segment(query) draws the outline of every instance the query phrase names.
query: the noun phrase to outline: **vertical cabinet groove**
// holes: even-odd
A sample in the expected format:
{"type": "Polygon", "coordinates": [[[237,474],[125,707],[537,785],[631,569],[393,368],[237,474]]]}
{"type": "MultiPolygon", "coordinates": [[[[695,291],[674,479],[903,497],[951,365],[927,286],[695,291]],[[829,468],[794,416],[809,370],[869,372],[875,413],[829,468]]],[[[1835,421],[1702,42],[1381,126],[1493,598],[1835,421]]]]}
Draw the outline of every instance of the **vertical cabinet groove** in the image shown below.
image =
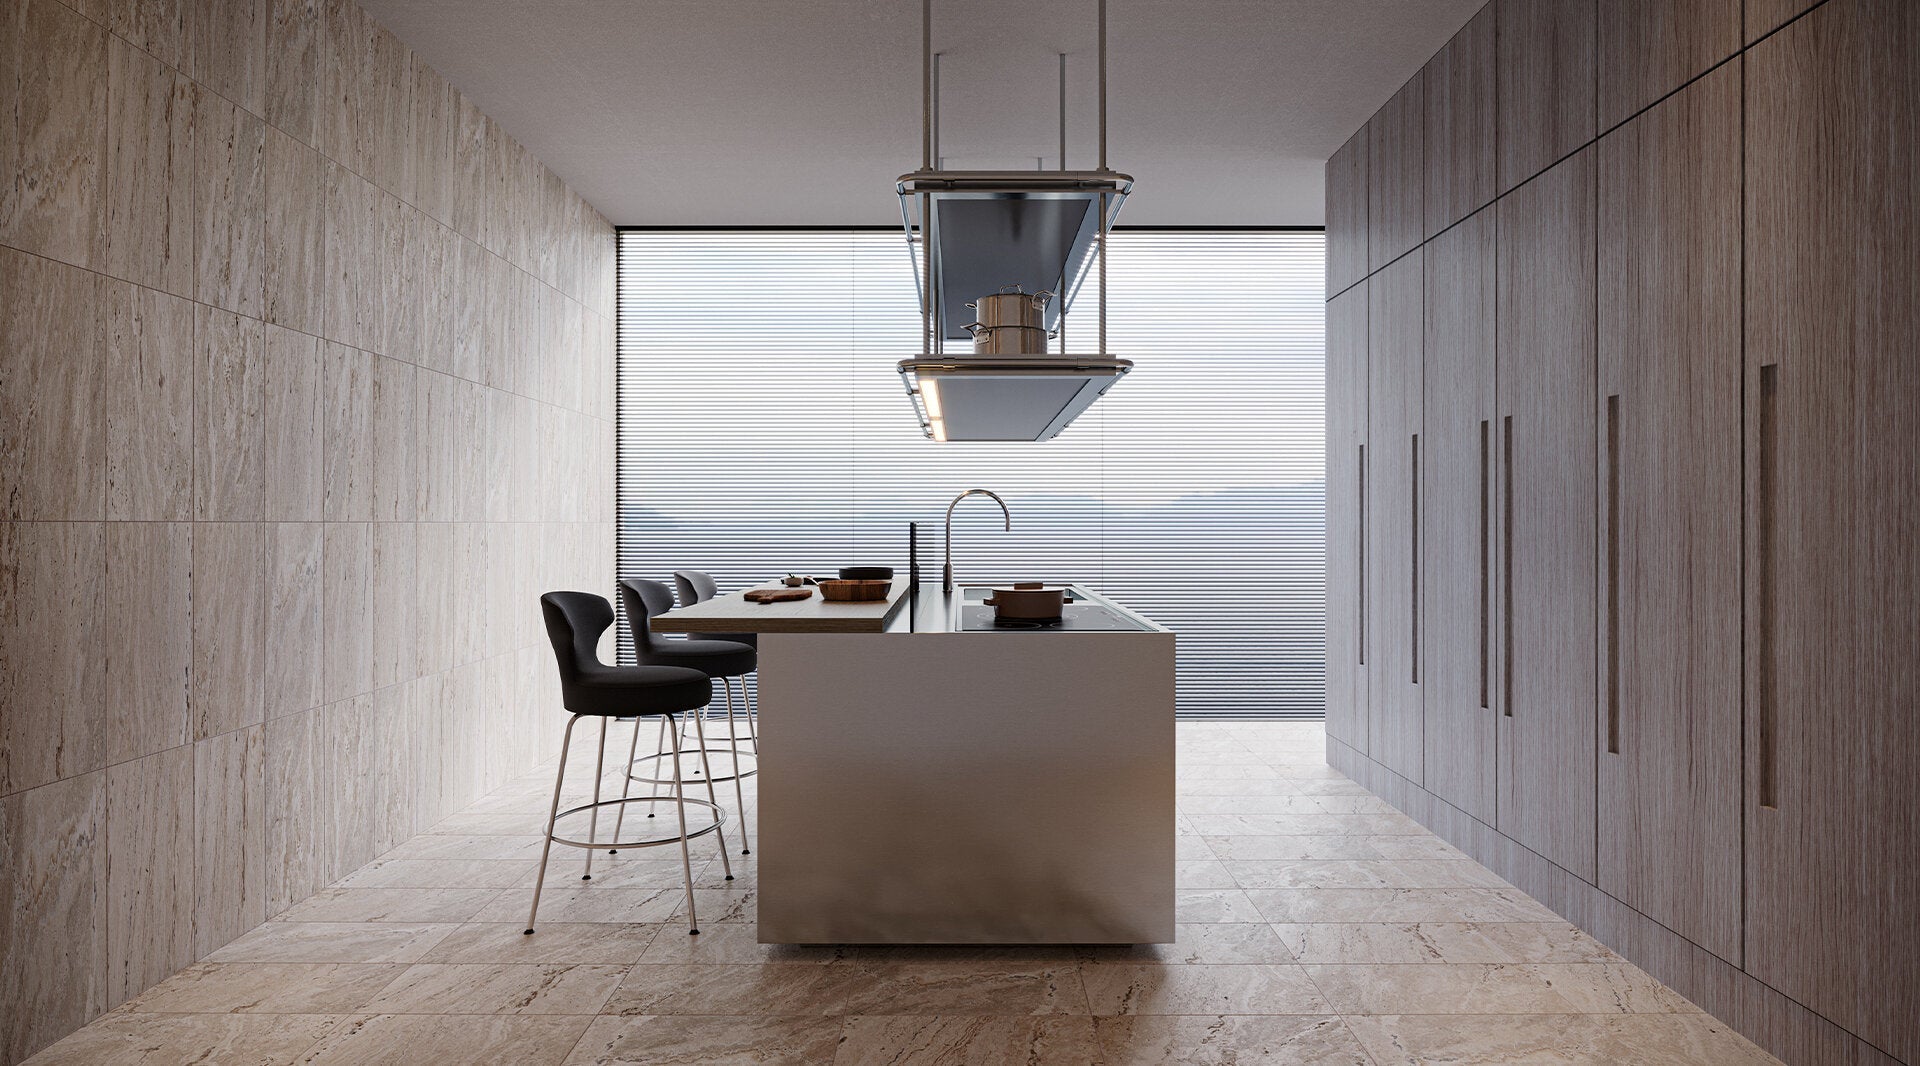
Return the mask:
{"type": "Polygon", "coordinates": [[[1586,881],[1595,879],[1596,626],[1595,263],[1595,159],[1591,146],[1518,188],[1497,203],[1497,400],[1502,416],[1510,419],[1511,532],[1502,546],[1510,569],[1509,716],[1502,718],[1498,749],[1499,830],[1586,881]]]}
{"type": "Polygon", "coordinates": [[[1367,564],[1369,754],[1373,759],[1416,782],[1422,779],[1423,714],[1421,688],[1415,679],[1416,596],[1415,529],[1418,472],[1411,438],[1421,430],[1423,269],[1421,255],[1404,256],[1368,279],[1369,321],[1367,564]]]}
{"type": "Polygon", "coordinates": [[[1367,444],[1367,283],[1363,281],[1327,303],[1328,364],[1327,369],[1327,732],[1360,751],[1366,751],[1366,630],[1367,444]]]}

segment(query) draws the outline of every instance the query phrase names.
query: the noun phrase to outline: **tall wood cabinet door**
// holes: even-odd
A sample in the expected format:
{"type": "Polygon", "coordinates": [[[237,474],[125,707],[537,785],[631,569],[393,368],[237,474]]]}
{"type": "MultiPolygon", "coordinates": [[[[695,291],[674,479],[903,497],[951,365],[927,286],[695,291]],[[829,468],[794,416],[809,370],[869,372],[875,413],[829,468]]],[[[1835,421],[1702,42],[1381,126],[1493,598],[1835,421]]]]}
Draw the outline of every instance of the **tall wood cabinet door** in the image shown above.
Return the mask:
{"type": "Polygon", "coordinates": [[[1369,723],[1369,753],[1373,759],[1418,784],[1422,779],[1423,734],[1419,621],[1422,356],[1423,263],[1420,255],[1409,255],[1369,279],[1369,348],[1367,514],[1367,627],[1369,723]]]}
{"type": "Polygon", "coordinates": [[[1491,202],[1494,197],[1495,165],[1494,92],[1495,4],[1484,6],[1423,68],[1425,107],[1424,156],[1425,160],[1424,231],[1428,238],[1491,202]]]}
{"type": "Polygon", "coordinates": [[[1597,101],[1598,129],[1606,131],[1738,51],[1741,46],[1742,0],[1600,0],[1597,54],[1597,101]]]}
{"type": "Polygon", "coordinates": [[[1728,63],[1602,139],[1599,145],[1599,396],[1601,540],[1600,709],[1598,776],[1599,887],[1725,960],[1739,961],[1741,900],[1740,286],[1740,69],[1728,63]]]}
{"type": "Polygon", "coordinates": [[[1496,5],[1496,109],[1498,190],[1503,194],[1534,176],[1595,137],[1596,41],[1597,31],[1596,0],[1492,0],[1496,5]]]}
{"type": "Polygon", "coordinates": [[[1416,74],[1368,121],[1368,245],[1370,269],[1375,271],[1418,246],[1423,238],[1424,184],[1424,97],[1422,76],[1416,74]]]}
{"type": "Polygon", "coordinates": [[[1920,7],[1909,0],[1831,0],[1752,48],[1746,59],[1746,653],[1747,732],[1746,971],[1903,1061],[1920,1062],[1920,592],[1920,303],[1920,202],[1912,184],[1920,166],[1920,7]]]}
{"type": "Polygon", "coordinates": [[[1328,279],[1327,290],[1329,295],[1340,293],[1368,274],[1368,130],[1364,125],[1329,159],[1326,170],[1326,227],[1328,279]]]}
{"type": "Polygon", "coordinates": [[[1425,788],[1489,824],[1495,815],[1495,712],[1493,708],[1495,359],[1495,255],[1493,210],[1483,210],[1429,242],[1425,248],[1425,319],[1422,459],[1425,470],[1421,515],[1423,552],[1421,611],[1425,737],[1425,788]]]}
{"type": "Polygon", "coordinates": [[[1364,281],[1327,302],[1327,434],[1327,734],[1364,753],[1367,749],[1367,672],[1363,637],[1365,584],[1364,507],[1367,431],[1368,301],[1364,281]]]}
{"type": "Polygon", "coordinates": [[[1596,566],[1595,327],[1595,168],[1592,148],[1585,149],[1497,202],[1497,384],[1501,486],[1501,691],[1499,695],[1497,825],[1504,834],[1587,880],[1595,877],[1596,566]]]}

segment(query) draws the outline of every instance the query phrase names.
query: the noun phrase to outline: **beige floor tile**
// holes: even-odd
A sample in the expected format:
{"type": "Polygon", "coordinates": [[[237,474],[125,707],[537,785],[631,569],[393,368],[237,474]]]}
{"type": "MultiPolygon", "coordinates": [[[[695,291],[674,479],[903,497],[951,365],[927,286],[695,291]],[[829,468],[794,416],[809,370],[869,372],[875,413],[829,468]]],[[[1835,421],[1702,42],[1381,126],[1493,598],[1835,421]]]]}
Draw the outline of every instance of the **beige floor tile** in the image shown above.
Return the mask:
{"type": "MultiPolygon", "coordinates": [[[[541,893],[538,915],[538,923],[660,923],[673,920],[685,905],[684,888],[635,889],[596,885],[588,883],[576,888],[549,887],[541,893]]],[[[532,885],[521,889],[510,889],[500,893],[482,909],[469,917],[471,921],[491,923],[521,922],[523,930],[532,902],[532,885]]]]}
{"type": "Polygon", "coordinates": [[[521,921],[502,923],[470,923],[461,926],[417,961],[433,963],[504,963],[517,964],[584,963],[622,965],[637,962],[662,930],[686,935],[683,927],[636,924],[578,924],[542,921],[533,935],[525,935],[524,914],[521,921]]]}
{"type": "Polygon", "coordinates": [[[1406,1014],[1697,1013],[1694,1005],[1631,965],[1620,963],[1588,964],[1310,965],[1305,972],[1342,1015],[1406,1014]]]}
{"type": "Polygon", "coordinates": [[[1473,922],[1547,922],[1559,920],[1550,910],[1516,890],[1492,889],[1293,889],[1249,890],[1245,894],[1266,920],[1279,923],[1468,921],[1473,922]]]}
{"type": "MultiPolygon", "coordinates": [[[[450,833],[422,833],[400,844],[378,859],[383,861],[398,859],[508,860],[526,859],[537,862],[542,845],[542,838],[538,836],[481,835],[450,833]]],[[[556,847],[556,853],[566,853],[556,847]]]]}
{"type": "Polygon", "coordinates": [[[1349,1018],[1347,1022],[1379,1066],[1501,1066],[1523,1062],[1533,1066],[1585,1066],[1596,1063],[1632,1066],[1778,1066],[1778,1061],[1712,1018],[1702,1015],[1642,1015],[1468,1016],[1390,1016],[1349,1018]]]}
{"type": "Polygon", "coordinates": [[[604,1008],[604,1013],[627,1015],[676,1014],[845,1015],[850,995],[858,988],[872,987],[875,979],[853,964],[816,966],[692,964],[673,964],[633,966],[604,1008]]]}
{"type": "Polygon", "coordinates": [[[957,962],[885,962],[862,966],[862,978],[850,987],[846,1014],[949,1015],[1015,1015],[1086,1014],[1090,1011],[1077,964],[1031,968],[957,962]]]}
{"type": "Polygon", "coordinates": [[[1184,1016],[1099,1017],[1094,1019],[1106,1066],[1221,1066],[1269,1063],[1282,1066],[1373,1066],[1358,1040],[1336,1016],[1184,1016]]]}
{"type": "Polygon", "coordinates": [[[507,1064],[514,1066],[559,1066],[592,1021],[588,1017],[375,1015],[344,1022],[298,1061],[304,1066],[421,1066],[428,1063],[507,1064]]]}
{"type": "Polygon", "coordinates": [[[853,952],[846,948],[787,945],[765,945],[758,943],[756,927],[746,923],[706,925],[698,936],[690,935],[682,922],[658,925],[658,933],[638,960],[645,965],[682,963],[733,964],[786,963],[817,964],[849,960],[853,952]]]}
{"type": "Polygon", "coordinates": [[[1163,965],[1220,964],[1286,964],[1295,961],[1281,938],[1272,926],[1260,923],[1181,923],[1176,926],[1176,941],[1170,944],[1099,947],[1091,950],[1091,963],[1155,963],[1163,965]]]}
{"type": "Polygon", "coordinates": [[[1238,887],[1245,889],[1321,888],[1512,888],[1477,862],[1462,860],[1229,860],[1223,865],[1238,887]]]}
{"type": "Polygon", "coordinates": [[[178,1013],[344,1014],[357,1012],[407,968],[401,965],[200,963],[167,979],[131,1001],[125,1009],[138,1012],[178,1013]]]}
{"type": "Polygon", "coordinates": [[[372,922],[443,923],[473,920],[482,909],[502,894],[499,889],[329,888],[290,908],[274,920],[295,922],[372,922]]]}
{"type": "MultiPolygon", "coordinates": [[[[538,836],[544,833],[546,826],[546,812],[527,811],[507,814],[487,813],[451,815],[426,830],[434,834],[528,836],[538,836]]],[[[581,828],[586,829],[583,821],[581,828]]]]}
{"type": "Polygon", "coordinates": [[[1088,964],[1081,972],[1093,1014],[1107,1015],[1334,1014],[1326,998],[1316,991],[1306,972],[1296,965],[1191,965],[1185,966],[1088,964]]]}
{"type": "Polygon", "coordinates": [[[565,1062],[570,1066],[725,1066],[778,1063],[796,1066],[823,1066],[833,1062],[843,1025],[840,1018],[813,1016],[666,1016],[606,1017],[595,1019],[565,1062]]]}
{"type": "Polygon", "coordinates": [[[401,1014],[552,1014],[595,1015],[627,972],[624,966],[592,964],[544,964],[466,963],[462,964],[418,964],[406,970],[369,1003],[368,1011],[401,1014]]]}
{"type": "Polygon", "coordinates": [[[1351,923],[1277,924],[1272,927],[1298,962],[1309,964],[1521,963],[1611,962],[1620,958],[1569,923],[1351,923]]]}
{"type": "Polygon", "coordinates": [[[206,957],[209,962],[356,963],[409,963],[418,961],[462,926],[455,924],[428,924],[365,922],[338,923],[270,922],[260,926],[206,957]]]}
{"type": "Polygon", "coordinates": [[[1369,794],[1356,795],[1240,795],[1183,797],[1178,802],[1179,810],[1190,815],[1207,814],[1267,815],[1296,814],[1376,814],[1394,812],[1391,806],[1369,794]]]}
{"type": "Polygon", "coordinates": [[[1308,860],[1371,861],[1466,860],[1466,856],[1437,837],[1406,834],[1326,836],[1253,834],[1247,835],[1202,836],[1210,848],[1222,861],[1308,860]]]}
{"type": "Polygon", "coordinates": [[[1175,873],[1175,886],[1180,889],[1229,889],[1242,887],[1223,863],[1212,859],[1176,860],[1175,873]]]}
{"type": "Polygon", "coordinates": [[[1405,815],[1390,812],[1363,814],[1195,814],[1187,816],[1195,831],[1204,836],[1239,835],[1313,835],[1317,836],[1427,834],[1427,830],[1405,815]]]}
{"type": "Polygon", "coordinates": [[[382,859],[365,865],[337,882],[337,887],[350,888],[506,888],[532,884],[535,862],[523,860],[413,859],[382,859]]]}
{"type": "Polygon", "coordinates": [[[177,1066],[182,1063],[216,1063],[222,1066],[283,1066],[292,1062],[345,1019],[341,1016],[315,1015],[140,1014],[114,1013],[102,1018],[27,1060],[28,1066],[177,1066]]]}
{"type": "Polygon", "coordinates": [[[1000,1066],[1011,1063],[1093,1063],[1101,1058],[1092,1017],[858,1016],[847,1019],[835,1062],[855,1066],[884,1063],[913,1064],[917,1066],[1000,1066]]]}
{"type": "Polygon", "coordinates": [[[1244,891],[1237,889],[1209,889],[1205,890],[1177,890],[1175,897],[1175,922],[1190,923],[1228,922],[1233,923],[1256,922],[1267,920],[1244,891]]]}

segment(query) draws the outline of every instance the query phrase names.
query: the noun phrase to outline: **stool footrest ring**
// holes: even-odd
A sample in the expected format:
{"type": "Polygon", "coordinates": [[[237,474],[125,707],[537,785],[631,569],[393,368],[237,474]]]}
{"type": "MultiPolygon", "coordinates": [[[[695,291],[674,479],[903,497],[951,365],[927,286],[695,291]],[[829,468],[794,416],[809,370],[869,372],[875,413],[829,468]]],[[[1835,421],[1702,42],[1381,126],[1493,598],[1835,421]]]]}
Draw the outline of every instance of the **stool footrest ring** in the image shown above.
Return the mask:
{"type": "MultiPolygon", "coordinates": [[[[635,796],[583,804],[560,811],[554,818],[556,827],[560,819],[601,808],[612,807],[627,803],[657,803],[672,804],[682,802],[690,808],[698,808],[710,812],[714,819],[699,827],[689,826],[686,838],[691,840],[716,831],[723,827],[727,819],[727,812],[717,804],[706,800],[687,798],[682,800],[670,795],[656,796],[635,796]]],[[[553,843],[592,850],[630,849],[675,844],[682,839],[677,832],[665,837],[603,842],[582,841],[555,835],[550,837],[553,843]]]]}

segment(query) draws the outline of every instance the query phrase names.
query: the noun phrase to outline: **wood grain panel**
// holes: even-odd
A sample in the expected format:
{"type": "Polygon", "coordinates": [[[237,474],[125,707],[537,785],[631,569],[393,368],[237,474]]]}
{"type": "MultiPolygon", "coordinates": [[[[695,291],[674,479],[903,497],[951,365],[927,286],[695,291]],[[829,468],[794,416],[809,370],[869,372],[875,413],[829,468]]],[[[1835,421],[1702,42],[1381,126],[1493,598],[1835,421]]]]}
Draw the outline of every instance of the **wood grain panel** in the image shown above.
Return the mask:
{"type": "Polygon", "coordinates": [[[1368,123],[1368,244],[1370,269],[1376,271],[1418,245],[1423,238],[1424,154],[1424,103],[1423,80],[1418,74],[1397,92],[1368,123]]]}
{"type": "Polygon", "coordinates": [[[1596,0],[1497,0],[1497,51],[1498,190],[1504,194],[1595,137],[1595,78],[1596,0]]]}
{"type": "Polygon", "coordinates": [[[1420,256],[1407,256],[1374,276],[1369,283],[1368,451],[1367,490],[1367,641],[1370,757],[1417,783],[1422,779],[1422,691],[1419,683],[1418,580],[1418,481],[1415,437],[1421,433],[1423,264],[1420,256]]]}
{"type": "Polygon", "coordinates": [[[1599,386],[1595,416],[1601,432],[1601,704],[1598,823],[1600,888],[1724,959],[1740,959],[1740,287],[1740,70],[1729,63],[1607,136],[1599,143],[1599,386]]]}
{"type": "Polygon", "coordinates": [[[1595,430],[1592,398],[1595,385],[1595,171],[1593,151],[1587,148],[1498,202],[1498,390],[1503,478],[1502,638],[1504,651],[1498,765],[1498,827],[1513,839],[1590,882],[1595,877],[1595,430]]]}
{"type": "Polygon", "coordinates": [[[1495,195],[1495,4],[1483,7],[1424,68],[1424,232],[1428,238],[1490,202],[1495,195]]]}
{"type": "Polygon", "coordinates": [[[1481,211],[1428,243],[1425,253],[1423,453],[1424,471],[1423,542],[1426,560],[1422,591],[1426,788],[1482,821],[1494,820],[1495,690],[1493,668],[1495,622],[1493,461],[1495,456],[1495,275],[1494,212],[1481,211]]]}
{"type": "Polygon", "coordinates": [[[1920,718],[1913,711],[1920,684],[1920,560],[1913,548],[1920,519],[1920,366],[1912,345],[1920,330],[1920,210],[1911,191],[1919,165],[1920,7],[1903,0],[1832,0],[1753,48],[1747,59],[1746,225],[1747,713],[1747,970],[1906,1062],[1920,1059],[1920,938],[1914,900],[1920,897],[1920,718]]]}
{"type": "Polygon", "coordinates": [[[1367,676],[1363,641],[1364,475],[1362,463],[1367,437],[1368,368],[1367,285],[1363,282],[1327,302],[1327,552],[1328,567],[1327,672],[1327,732],[1362,752],[1367,750],[1367,676]]]}
{"type": "Polygon", "coordinates": [[[1609,129],[1741,49],[1742,0],[1600,0],[1598,24],[1597,102],[1599,130],[1609,129]]]}
{"type": "Polygon", "coordinates": [[[1368,139],[1366,126],[1362,126],[1328,161],[1326,183],[1327,200],[1326,225],[1329,294],[1339,293],[1365,277],[1368,272],[1367,236],[1368,232],[1368,139]]]}
{"type": "Polygon", "coordinates": [[[1745,0],[1744,13],[1745,41],[1750,44],[1769,33],[1818,4],[1821,0],[1745,0]]]}

